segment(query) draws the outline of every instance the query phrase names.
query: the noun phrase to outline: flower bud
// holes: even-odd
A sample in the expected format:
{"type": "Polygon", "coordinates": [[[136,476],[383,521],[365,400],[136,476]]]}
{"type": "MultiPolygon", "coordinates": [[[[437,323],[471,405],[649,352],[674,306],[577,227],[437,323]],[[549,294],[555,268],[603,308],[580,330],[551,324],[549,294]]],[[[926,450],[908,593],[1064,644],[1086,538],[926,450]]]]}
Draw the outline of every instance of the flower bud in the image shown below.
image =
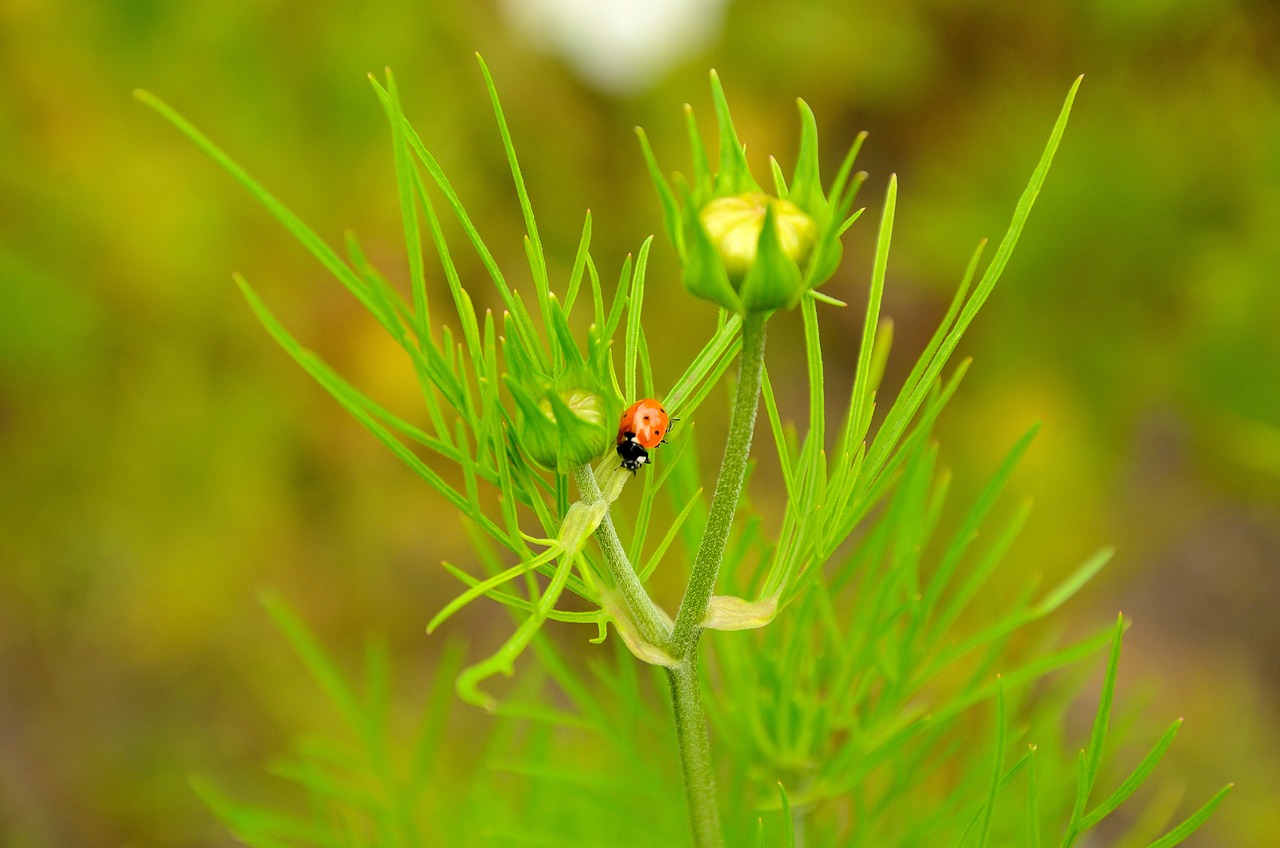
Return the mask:
{"type": "Polygon", "coordinates": [[[546,388],[542,397],[536,400],[523,387],[509,383],[509,387],[521,412],[520,432],[526,455],[541,467],[566,473],[599,457],[611,444],[615,434],[607,425],[611,405],[604,396],[582,387],[574,387],[558,390],[546,388]]]}
{"type": "Polygon", "coordinates": [[[667,230],[683,262],[683,283],[689,292],[736,313],[766,312],[795,306],[803,295],[832,277],[841,257],[840,235],[853,219],[849,215],[860,179],[848,180],[862,135],[858,137],[829,192],[823,190],[819,178],[816,122],[810,108],[800,100],[801,141],[795,170],[788,185],[775,163],[775,195],[764,192],[752,176],[717,76],[712,72],[711,85],[720,137],[718,172],[710,172],[710,158],[688,107],[689,136],[694,144],[693,173],[688,180],[676,180],[679,197],[663,176],[642,131],[639,135],[647,164],[663,205],[667,230]]]}
{"type": "Polygon", "coordinates": [[[574,341],[558,303],[552,299],[551,322],[554,366],[549,372],[508,316],[502,346],[509,371],[504,380],[519,413],[516,430],[517,439],[525,456],[543,468],[567,474],[584,464],[593,462],[613,445],[616,435],[616,423],[622,411],[622,399],[617,393],[608,367],[607,345],[592,328],[588,335],[588,355],[584,357],[574,341]]]}
{"type": "Polygon", "coordinates": [[[713,245],[717,248],[730,280],[742,280],[755,263],[767,214],[771,209],[778,244],[785,256],[798,264],[803,263],[812,249],[817,233],[814,221],[790,200],[771,197],[761,192],[749,192],[744,194],[715,198],[701,208],[699,218],[713,245]]]}

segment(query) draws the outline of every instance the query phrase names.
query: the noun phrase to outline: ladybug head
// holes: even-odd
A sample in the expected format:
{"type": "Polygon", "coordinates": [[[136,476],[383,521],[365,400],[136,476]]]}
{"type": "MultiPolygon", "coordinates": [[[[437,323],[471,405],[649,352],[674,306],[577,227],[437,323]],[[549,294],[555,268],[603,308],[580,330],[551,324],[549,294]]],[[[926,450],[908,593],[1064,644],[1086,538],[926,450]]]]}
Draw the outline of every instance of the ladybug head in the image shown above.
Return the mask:
{"type": "Polygon", "coordinates": [[[637,442],[631,439],[625,439],[617,444],[617,451],[622,461],[622,466],[634,473],[644,464],[650,462],[647,450],[637,442]]]}

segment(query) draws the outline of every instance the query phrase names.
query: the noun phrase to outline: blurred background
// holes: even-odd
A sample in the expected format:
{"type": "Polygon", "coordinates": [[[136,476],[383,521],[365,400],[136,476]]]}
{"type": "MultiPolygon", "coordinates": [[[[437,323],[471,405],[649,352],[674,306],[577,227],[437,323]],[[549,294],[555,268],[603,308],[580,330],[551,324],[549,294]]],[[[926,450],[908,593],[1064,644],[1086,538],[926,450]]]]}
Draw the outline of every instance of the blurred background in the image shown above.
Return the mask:
{"type": "MultiPolygon", "coordinates": [[[[1096,628],[1121,609],[1134,617],[1121,668],[1121,698],[1162,727],[1180,714],[1188,719],[1158,776],[1193,804],[1231,780],[1238,786],[1193,846],[1280,845],[1280,617],[1280,7],[1270,0],[1101,0],[1032,4],[1012,0],[806,1],[787,8],[762,0],[453,2],[174,4],[146,1],[0,0],[0,846],[213,845],[230,841],[188,784],[192,772],[243,787],[295,729],[323,722],[324,707],[255,599],[264,586],[280,593],[353,668],[366,633],[380,633],[392,648],[407,703],[429,688],[437,646],[421,628],[455,590],[438,564],[472,559],[456,521],[439,521],[441,503],[272,345],[234,288],[229,273],[242,271],[297,335],[373,396],[413,415],[415,385],[375,323],[233,181],[130,95],[144,86],[183,111],[334,245],[349,227],[393,280],[406,278],[386,121],[364,75],[392,66],[408,113],[508,269],[522,267],[521,220],[473,52],[482,52],[496,77],[547,247],[560,266],[571,262],[585,209],[594,212],[594,254],[606,279],[662,220],[631,127],[644,125],[665,168],[688,167],[680,104],[690,101],[710,127],[707,68],[718,68],[759,177],[769,152],[790,169],[798,132],[793,98],[804,96],[818,116],[827,175],[857,130],[871,131],[861,159],[869,214],[846,239],[846,264],[826,290],[854,306],[828,315],[829,379],[847,385],[874,227],[889,172],[902,184],[884,312],[897,322],[888,382],[900,379],[943,311],[977,239],[1001,235],[1073,78],[1087,74],[1065,140],[1012,264],[961,351],[977,361],[938,430],[961,499],[980,485],[1016,437],[1038,419],[1044,426],[1012,486],[1038,503],[1012,567],[1061,574],[1106,542],[1119,548],[1115,563],[1064,613],[1077,629],[1096,628]]],[[[709,307],[671,309],[654,369],[669,384],[712,319],[709,307]]],[[[454,623],[478,653],[502,638],[506,620],[475,604],[454,623]]],[[[659,240],[650,273],[653,305],[677,289],[672,248],[659,240]]],[[[779,319],[769,367],[790,367],[799,321],[779,319]]]]}

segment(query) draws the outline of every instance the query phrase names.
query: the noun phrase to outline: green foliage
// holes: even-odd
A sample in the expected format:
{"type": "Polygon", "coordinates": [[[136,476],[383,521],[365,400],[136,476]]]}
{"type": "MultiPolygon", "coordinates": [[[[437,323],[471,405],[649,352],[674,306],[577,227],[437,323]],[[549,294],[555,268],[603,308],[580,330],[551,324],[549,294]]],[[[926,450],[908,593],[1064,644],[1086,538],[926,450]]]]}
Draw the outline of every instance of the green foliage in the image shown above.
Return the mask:
{"type": "MultiPolygon", "coordinates": [[[[1047,592],[1029,582],[998,606],[979,604],[1027,518],[1027,506],[1001,517],[987,544],[976,546],[1035,430],[1018,439],[953,532],[943,533],[950,476],[940,467],[931,429],[967,371],[967,361],[946,373],[952,353],[1007,266],[1061,140],[1079,81],[1073,85],[994,257],[979,276],[982,244],[972,254],[950,308],[890,404],[877,396],[893,333],[880,316],[897,204],[897,178],[887,182],[851,396],[830,436],[818,305],[843,305],[813,290],[835,270],[862,175],[851,173],[860,135],[826,194],[818,182],[816,119],[803,103],[799,161],[789,187],[774,164],[775,189],[814,219],[819,233],[804,270],[782,251],[773,205],[765,213],[755,266],[736,281],[715,257],[697,213],[710,198],[756,191],[718,79],[711,81],[721,141],[718,173],[696,142],[692,182],[668,186],[643,135],[642,147],[691,291],[725,307],[717,327],[662,398],[670,413],[689,423],[736,357],[742,359],[722,468],[714,489],[699,479],[691,425],[644,477],[626,546],[612,505],[632,480],[610,448],[620,405],[653,386],[643,312],[650,241],[624,263],[609,306],[590,248],[592,224],[587,216],[571,271],[557,294],[495,85],[481,63],[525,223],[531,305],[511,286],[434,157],[402,114],[394,78],[373,85],[388,117],[410,274],[408,301],[366,259],[352,235],[346,261],[202,134],[151,94],[139,94],[244,185],[345,287],[405,352],[420,383],[428,426],[407,423],[354,388],[296,340],[241,277],[236,279],[255,314],[278,343],[346,409],[467,520],[484,577],[446,563],[467,589],[432,618],[429,630],[482,597],[508,607],[516,628],[494,655],[456,673],[459,695],[500,713],[487,770],[473,781],[445,780],[447,793],[425,793],[447,707],[439,690],[427,704],[421,736],[407,749],[390,741],[386,712],[390,679],[383,655],[370,653],[367,697],[359,698],[295,616],[276,600],[267,608],[349,729],[355,748],[309,747],[277,770],[311,796],[313,818],[285,816],[240,805],[202,783],[201,793],[249,845],[389,845],[494,843],[537,845],[680,844],[690,825],[697,846],[734,845],[1038,845],[1057,835],[1070,848],[1136,793],[1171,745],[1177,722],[1103,801],[1095,798],[1107,747],[1124,619],[1108,632],[1031,652],[1023,643],[1105,565],[1111,551],[1101,550],[1047,592]],[[1038,735],[1059,723],[1070,697],[1044,698],[1034,689],[1060,686],[1055,673],[1110,644],[1110,654],[1089,743],[1073,766],[1038,735]],[[799,304],[808,368],[808,427],[801,439],[779,403],[763,359],[766,311],[799,304]],[[762,515],[738,506],[761,393],[787,501],[771,538],[762,515]],[[491,312],[479,318],[443,234],[432,196],[442,196],[505,306],[500,328],[491,312]],[[598,643],[615,631],[613,662],[580,669],[541,633],[546,620],[595,625],[598,643]],[[634,656],[669,678],[689,810],[673,794],[665,709],[639,673],[634,656]],[[651,600],[644,581],[682,553],[694,570],[675,622],[651,600]],[[423,220],[449,288],[461,335],[432,323],[423,252],[423,220]],[[509,674],[527,649],[543,673],[502,704],[479,687],[495,673],[509,674]],[[647,560],[640,560],[660,509],[674,516],[647,560]],[[585,354],[573,331],[578,301],[590,301],[585,354]],[[703,727],[703,695],[721,757],[712,756],[703,727]],[[974,719],[992,703],[994,733],[975,731],[974,719]],[[704,629],[745,632],[714,634],[705,663],[697,639],[704,629]],[[622,333],[621,376],[611,354],[622,333]],[[566,590],[580,599],[571,609],[559,604],[566,590]],[[516,792],[494,776],[520,780],[516,792]]],[[[1174,846],[1191,834],[1221,801],[1226,789],[1150,846],[1174,846]]]]}
{"type": "Polygon", "coordinates": [[[366,845],[405,846],[454,843],[468,831],[467,817],[456,814],[465,789],[440,755],[451,705],[449,679],[460,667],[461,651],[455,646],[445,651],[436,685],[424,704],[413,735],[392,734],[390,666],[385,647],[370,642],[366,657],[366,691],[360,695],[294,612],[275,596],[263,596],[264,606],[332,707],[344,726],[342,737],[300,738],[291,753],[274,761],[269,771],[297,785],[309,800],[310,816],[281,813],[236,801],[200,778],[194,787],[240,841],[255,848],[278,848],[285,845],[326,847],[366,845]]]}

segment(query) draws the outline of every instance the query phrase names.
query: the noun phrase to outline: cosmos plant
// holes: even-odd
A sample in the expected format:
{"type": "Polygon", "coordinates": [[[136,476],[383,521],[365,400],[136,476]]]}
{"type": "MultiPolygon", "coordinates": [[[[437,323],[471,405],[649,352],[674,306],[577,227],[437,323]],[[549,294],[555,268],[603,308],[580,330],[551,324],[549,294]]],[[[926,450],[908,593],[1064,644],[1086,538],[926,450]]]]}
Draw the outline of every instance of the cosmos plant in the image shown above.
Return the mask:
{"type": "MultiPolygon", "coordinates": [[[[262,811],[199,787],[240,838],[253,845],[782,845],[1043,845],[1050,831],[1068,848],[1135,793],[1171,744],[1177,722],[1105,797],[1098,794],[1125,618],[1093,637],[1027,656],[1012,638],[1058,610],[1107,562],[1105,548],[1047,592],[1030,585],[994,621],[973,611],[1027,517],[1025,507],[974,544],[1033,432],[1020,439],[950,537],[939,531],[949,488],[930,431],[969,365],[949,367],[952,353],[1005,270],[1061,140],[1080,80],[1072,86],[1005,234],[983,267],[984,242],[970,256],[950,308],[894,398],[877,394],[894,332],[880,314],[896,207],[897,179],[890,176],[880,215],[852,387],[834,415],[820,344],[820,312],[846,305],[820,288],[842,264],[841,237],[863,212],[853,206],[867,175],[854,170],[861,134],[825,186],[820,176],[817,120],[801,100],[798,157],[789,179],[774,159],[764,184],[752,175],[719,78],[710,76],[719,143],[714,171],[692,111],[685,107],[693,164],[688,176],[666,177],[643,131],[641,148],[681,270],[684,294],[647,280],[652,237],[608,279],[591,256],[592,220],[587,214],[568,274],[553,275],[493,79],[480,62],[525,223],[530,299],[518,294],[436,159],[402,113],[393,74],[372,83],[388,119],[409,270],[407,296],[370,264],[354,235],[340,255],[209,139],[153,94],[137,93],[237,180],[310,251],[403,349],[422,387],[422,421],[404,421],[361,392],[294,338],[242,276],[235,279],[254,313],[284,350],[465,520],[476,549],[475,569],[445,563],[463,588],[429,620],[430,631],[472,602],[505,606],[515,622],[498,651],[464,668],[450,658],[457,695],[525,732],[497,731],[499,771],[574,791],[504,797],[483,771],[470,782],[433,772],[449,701],[441,689],[424,709],[423,737],[401,745],[387,735],[385,661],[371,654],[371,691],[361,699],[282,600],[268,601],[269,611],[354,731],[355,747],[343,756],[306,751],[280,772],[308,789],[313,817],[262,811]],[[1092,732],[1078,759],[1053,748],[1066,698],[1037,700],[1029,685],[1104,648],[1109,658],[1092,732]],[[655,386],[646,327],[646,302],[657,298],[665,310],[705,302],[719,317],[672,384],[655,386]],[[773,375],[808,386],[802,436],[779,403],[764,359],[767,322],[796,311],[804,327],[807,373],[773,375]],[[651,466],[625,467],[618,416],[645,397],[682,424],[651,466]],[[761,399],[787,504],[765,525],[743,496],[761,399]],[[718,475],[710,487],[701,482],[693,423],[737,362],[718,475]],[[593,642],[626,646],[584,673],[542,635],[547,622],[586,626],[593,642]],[[527,650],[557,694],[493,696],[488,678],[513,674],[527,650]],[[453,216],[489,279],[463,281],[440,217],[453,216]],[[659,569],[689,571],[675,614],[656,604],[646,584],[659,569]],[[429,293],[443,276],[454,323],[437,326],[429,293]],[[477,312],[470,292],[483,283],[497,291],[503,314],[477,312]],[[679,761],[683,794],[666,791],[663,763],[679,761]],[[991,732],[975,735],[972,722],[986,708],[991,732]]],[[[1225,789],[1180,824],[1136,843],[1165,848],[1185,840],[1223,799],[1225,789]]]]}

